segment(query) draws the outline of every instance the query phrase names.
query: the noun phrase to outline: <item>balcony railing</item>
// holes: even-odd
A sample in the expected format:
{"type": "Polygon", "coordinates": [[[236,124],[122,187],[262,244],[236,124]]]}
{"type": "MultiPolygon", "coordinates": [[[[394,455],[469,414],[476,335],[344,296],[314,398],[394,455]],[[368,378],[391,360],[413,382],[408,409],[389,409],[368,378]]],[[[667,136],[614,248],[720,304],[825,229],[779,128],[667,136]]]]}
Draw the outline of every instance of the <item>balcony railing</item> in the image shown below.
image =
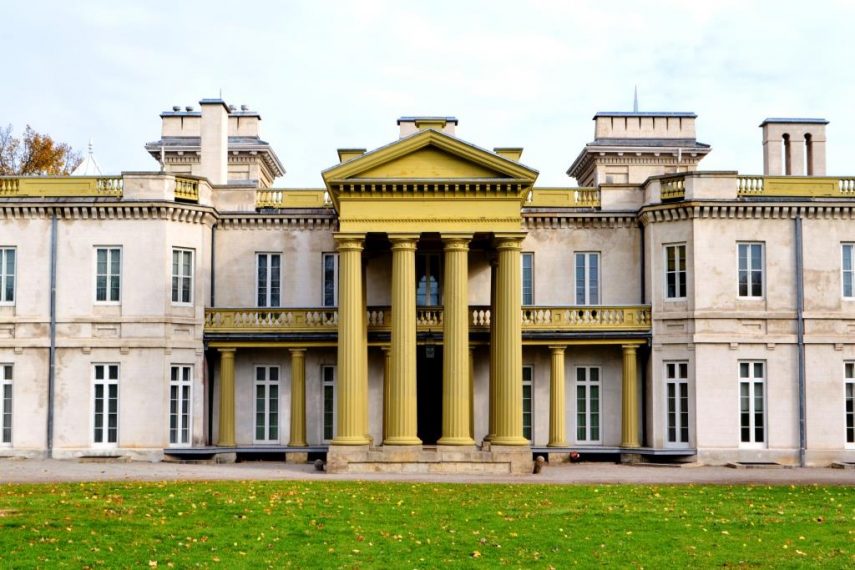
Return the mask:
{"type": "MultiPolygon", "coordinates": [[[[526,307],[521,310],[523,331],[607,331],[649,331],[651,324],[650,306],[632,306],[614,306],[526,307]]],[[[250,308],[246,309],[214,308],[205,311],[205,331],[211,333],[256,332],[305,332],[336,331],[338,324],[338,313],[336,308],[250,308]]],[[[419,332],[437,332],[443,329],[443,311],[441,307],[417,307],[416,326],[419,332]]],[[[366,314],[369,331],[391,331],[391,309],[387,307],[369,307],[366,314]]],[[[491,315],[490,307],[485,306],[469,306],[469,322],[471,330],[489,330],[491,315]]]]}
{"type": "Polygon", "coordinates": [[[92,177],[72,176],[27,176],[25,177],[0,177],[0,198],[31,197],[121,197],[123,193],[123,180],[121,176],[106,176],[92,177]]]}
{"type": "Polygon", "coordinates": [[[557,207],[580,208],[599,208],[601,204],[600,188],[586,187],[578,188],[534,188],[530,198],[525,205],[529,207],[557,207]]]}
{"type": "Polygon", "coordinates": [[[855,177],[833,177],[769,176],[750,176],[738,175],[737,192],[740,197],[758,196],[779,197],[837,197],[850,198],[855,197],[855,177]]]}
{"type": "Polygon", "coordinates": [[[188,178],[176,177],[175,182],[175,199],[186,200],[184,201],[198,202],[199,198],[199,180],[188,178]]]}

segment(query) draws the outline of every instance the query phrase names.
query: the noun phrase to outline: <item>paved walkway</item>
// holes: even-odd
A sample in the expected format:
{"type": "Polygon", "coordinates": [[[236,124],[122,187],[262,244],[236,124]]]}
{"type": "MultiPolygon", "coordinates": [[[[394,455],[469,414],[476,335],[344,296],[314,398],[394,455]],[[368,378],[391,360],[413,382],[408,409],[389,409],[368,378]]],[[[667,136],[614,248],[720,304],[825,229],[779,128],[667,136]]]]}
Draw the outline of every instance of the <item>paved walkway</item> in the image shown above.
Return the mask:
{"type": "Polygon", "coordinates": [[[540,474],[496,476],[492,475],[410,475],[388,474],[334,475],[316,471],[312,465],[296,465],[277,462],[249,462],[233,464],[117,463],[98,463],[70,460],[18,460],[0,459],[0,483],[34,483],[106,481],[243,480],[303,480],[324,481],[347,480],[421,482],[494,483],[603,484],[633,483],[640,484],[816,484],[855,485],[855,471],[826,468],[782,469],[734,469],[723,467],[689,466],[680,467],[639,465],[631,466],[606,463],[586,463],[546,466],[540,474]]]}

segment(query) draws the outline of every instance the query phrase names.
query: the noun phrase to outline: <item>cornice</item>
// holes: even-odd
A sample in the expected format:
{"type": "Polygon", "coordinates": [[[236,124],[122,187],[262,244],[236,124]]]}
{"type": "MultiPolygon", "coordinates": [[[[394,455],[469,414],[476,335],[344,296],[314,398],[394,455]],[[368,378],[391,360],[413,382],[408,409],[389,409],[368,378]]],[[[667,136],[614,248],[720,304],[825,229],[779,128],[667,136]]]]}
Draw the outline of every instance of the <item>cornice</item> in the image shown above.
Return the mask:
{"type": "Polygon", "coordinates": [[[338,219],[333,215],[314,212],[310,210],[305,212],[278,212],[274,214],[234,213],[222,214],[218,223],[218,229],[229,230],[275,230],[288,229],[313,230],[334,232],[338,230],[338,219]]]}
{"type": "Polygon", "coordinates": [[[523,214],[523,227],[530,230],[535,229],[576,229],[625,228],[636,228],[638,224],[638,218],[636,212],[596,213],[573,213],[547,212],[545,213],[523,214]]]}
{"type": "Polygon", "coordinates": [[[799,216],[806,219],[843,220],[855,220],[855,202],[845,203],[833,202],[785,203],[731,202],[692,202],[646,206],[639,211],[639,219],[645,224],[695,219],[794,219],[799,216]]]}
{"type": "Polygon", "coordinates": [[[35,219],[46,219],[56,215],[59,219],[76,220],[158,220],[197,224],[213,225],[217,220],[217,212],[209,207],[170,202],[150,202],[118,202],[106,203],[102,202],[82,203],[67,202],[63,203],[46,203],[42,204],[22,202],[13,203],[5,202],[0,203],[0,220],[35,219]]]}

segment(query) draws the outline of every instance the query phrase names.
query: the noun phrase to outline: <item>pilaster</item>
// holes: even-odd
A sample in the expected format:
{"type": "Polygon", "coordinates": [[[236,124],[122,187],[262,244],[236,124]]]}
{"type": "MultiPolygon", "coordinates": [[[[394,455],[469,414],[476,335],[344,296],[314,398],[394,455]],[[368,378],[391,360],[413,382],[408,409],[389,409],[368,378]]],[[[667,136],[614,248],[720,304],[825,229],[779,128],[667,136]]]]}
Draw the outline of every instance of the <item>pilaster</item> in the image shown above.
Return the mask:
{"type": "Polygon", "coordinates": [[[566,447],[565,400],[565,346],[551,346],[550,391],[549,441],[547,446],[554,447],[566,447]]]}
{"type": "Polygon", "coordinates": [[[391,362],[390,402],[385,445],[421,445],[421,440],[417,437],[416,348],[416,301],[415,278],[415,254],[418,235],[412,234],[390,235],[392,254],[391,362]]]}
{"type": "Polygon", "coordinates": [[[219,412],[219,431],[217,445],[224,447],[235,447],[235,357],[236,349],[232,348],[219,348],[220,358],[220,389],[219,412]]]}
{"type": "Polygon", "coordinates": [[[306,447],[306,423],[305,372],[305,349],[290,349],[291,359],[291,399],[290,422],[290,432],[289,447],[306,447]]]}
{"type": "Polygon", "coordinates": [[[474,441],[470,435],[470,385],[468,307],[468,260],[469,242],[472,235],[443,235],[445,260],[443,296],[443,331],[444,345],[443,360],[442,437],[437,441],[438,445],[474,445],[474,441]]]}

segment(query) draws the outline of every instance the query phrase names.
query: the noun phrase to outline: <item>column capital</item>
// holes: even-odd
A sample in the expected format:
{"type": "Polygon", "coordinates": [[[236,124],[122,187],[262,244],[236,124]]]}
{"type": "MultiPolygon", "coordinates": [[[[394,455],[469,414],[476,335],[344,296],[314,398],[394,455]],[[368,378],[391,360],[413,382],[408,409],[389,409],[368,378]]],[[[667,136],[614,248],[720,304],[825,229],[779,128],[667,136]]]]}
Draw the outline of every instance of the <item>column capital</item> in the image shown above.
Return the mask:
{"type": "Polygon", "coordinates": [[[514,232],[509,232],[505,233],[498,233],[494,234],[497,250],[513,250],[520,251],[522,242],[526,236],[526,233],[514,232]]]}
{"type": "Polygon", "coordinates": [[[300,356],[304,353],[306,352],[306,348],[290,348],[288,349],[291,354],[295,356],[300,356]]]}
{"type": "Polygon", "coordinates": [[[551,345],[547,348],[549,348],[553,354],[563,354],[566,350],[567,346],[565,345],[551,345]]]}
{"type": "Polygon", "coordinates": [[[627,344],[625,345],[621,345],[624,352],[635,352],[638,350],[639,346],[638,344],[627,344]]]}
{"type": "Polygon", "coordinates": [[[440,236],[447,250],[450,244],[465,244],[468,250],[468,245],[474,236],[474,234],[468,233],[448,233],[442,232],[440,236]]]}
{"type": "Polygon", "coordinates": [[[217,348],[218,352],[223,355],[228,354],[232,355],[236,352],[237,348],[217,348]]]}
{"type": "Polygon", "coordinates": [[[415,250],[420,236],[420,234],[414,233],[394,233],[392,234],[387,234],[388,238],[391,243],[391,248],[393,251],[398,250],[415,250]]]}
{"type": "Polygon", "coordinates": [[[337,244],[338,251],[362,251],[365,237],[365,234],[359,233],[334,233],[333,236],[337,244]]]}

